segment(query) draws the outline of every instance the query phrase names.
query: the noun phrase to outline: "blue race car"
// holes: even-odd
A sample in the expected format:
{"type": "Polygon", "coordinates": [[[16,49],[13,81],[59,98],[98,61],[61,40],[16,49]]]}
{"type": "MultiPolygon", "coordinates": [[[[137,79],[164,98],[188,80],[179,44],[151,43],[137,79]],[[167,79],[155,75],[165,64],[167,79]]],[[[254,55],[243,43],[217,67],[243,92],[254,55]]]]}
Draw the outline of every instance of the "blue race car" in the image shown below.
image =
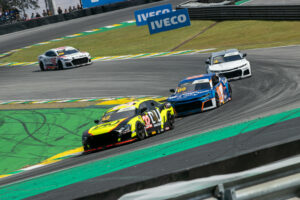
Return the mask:
{"type": "Polygon", "coordinates": [[[175,110],[178,116],[180,116],[204,111],[218,107],[224,104],[232,99],[232,91],[230,85],[225,77],[219,76],[216,74],[213,73],[209,74],[205,74],[193,76],[180,81],[176,90],[172,89],[170,90],[173,94],[166,100],[171,103],[175,110]]]}

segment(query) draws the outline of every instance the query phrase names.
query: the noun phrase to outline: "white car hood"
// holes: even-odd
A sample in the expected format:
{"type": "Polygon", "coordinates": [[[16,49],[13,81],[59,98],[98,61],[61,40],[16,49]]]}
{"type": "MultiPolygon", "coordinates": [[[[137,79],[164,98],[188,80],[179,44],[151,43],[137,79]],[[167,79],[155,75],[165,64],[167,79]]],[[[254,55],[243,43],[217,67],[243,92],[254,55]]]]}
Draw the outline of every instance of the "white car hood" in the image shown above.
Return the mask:
{"type": "Polygon", "coordinates": [[[217,71],[230,70],[235,68],[240,67],[248,63],[247,62],[245,59],[243,59],[241,60],[235,61],[223,63],[211,65],[210,64],[209,69],[212,71],[217,71]]]}
{"type": "Polygon", "coordinates": [[[89,54],[84,52],[77,52],[79,53],[75,53],[73,54],[60,56],[61,58],[68,59],[77,59],[85,57],[89,57],[89,54]]]}

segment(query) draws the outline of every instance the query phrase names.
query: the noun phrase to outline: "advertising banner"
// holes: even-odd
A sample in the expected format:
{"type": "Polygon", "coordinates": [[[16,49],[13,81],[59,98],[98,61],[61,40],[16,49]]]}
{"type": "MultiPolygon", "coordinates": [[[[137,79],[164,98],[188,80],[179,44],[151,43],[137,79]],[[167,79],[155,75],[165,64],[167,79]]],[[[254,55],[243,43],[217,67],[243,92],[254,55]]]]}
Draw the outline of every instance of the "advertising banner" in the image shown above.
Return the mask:
{"type": "Polygon", "coordinates": [[[165,4],[167,5],[163,5],[155,7],[135,11],[135,15],[136,23],[137,26],[147,25],[147,18],[156,16],[172,12],[172,5],[170,4],[165,4]]]}
{"type": "Polygon", "coordinates": [[[171,30],[176,29],[187,26],[190,26],[190,20],[189,16],[188,11],[187,9],[182,9],[166,14],[160,15],[153,17],[149,17],[147,20],[149,30],[150,34],[154,34],[157,33],[171,30]]]}
{"type": "Polygon", "coordinates": [[[81,0],[82,2],[82,7],[85,8],[89,8],[97,6],[101,6],[103,5],[115,3],[125,1],[127,0],[81,0]]]}

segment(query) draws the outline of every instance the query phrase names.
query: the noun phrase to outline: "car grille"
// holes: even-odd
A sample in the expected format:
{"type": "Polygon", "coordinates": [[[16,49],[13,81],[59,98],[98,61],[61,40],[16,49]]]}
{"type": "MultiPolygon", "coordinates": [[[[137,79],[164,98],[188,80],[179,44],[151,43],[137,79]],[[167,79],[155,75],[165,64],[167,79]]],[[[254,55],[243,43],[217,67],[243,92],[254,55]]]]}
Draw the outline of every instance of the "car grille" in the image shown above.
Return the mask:
{"type": "Polygon", "coordinates": [[[213,106],[212,101],[213,100],[208,100],[210,101],[206,101],[204,104],[204,108],[210,107],[213,106]]]}
{"type": "Polygon", "coordinates": [[[244,71],[244,76],[250,74],[250,73],[249,69],[248,69],[244,71]]]}
{"type": "Polygon", "coordinates": [[[238,70],[230,72],[221,73],[221,75],[225,76],[227,78],[231,78],[238,77],[242,76],[242,70],[238,70]]]}
{"type": "Polygon", "coordinates": [[[97,147],[103,146],[111,144],[114,144],[118,142],[118,133],[116,132],[109,132],[111,133],[107,133],[90,137],[88,143],[92,145],[94,148],[97,147]]]}
{"type": "Polygon", "coordinates": [[[202,102],[200,101],[195,101],[193,102],[189,102],[177,105],[175,103],[175,109],[177,113],[183,112],[196,109],[201,109],[202,107],[202,102]]]}
{"type": "Polygon", "coordinates": [[[85,58],[75,59],[72,61],[73,65],[77,65],[86,64],[88,63],[88,59],[86,56],[85,58]]]}

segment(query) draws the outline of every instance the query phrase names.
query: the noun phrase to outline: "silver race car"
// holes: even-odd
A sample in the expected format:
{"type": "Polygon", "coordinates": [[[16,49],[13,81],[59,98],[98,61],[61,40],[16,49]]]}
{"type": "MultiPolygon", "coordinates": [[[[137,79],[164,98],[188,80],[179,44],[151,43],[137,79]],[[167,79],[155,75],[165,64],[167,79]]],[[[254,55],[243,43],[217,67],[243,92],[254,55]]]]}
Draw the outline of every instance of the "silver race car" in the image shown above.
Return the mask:
{"type": "Polygon", "coordinates": [[[212,53],[210,57],[206,61],[206,69],[207,73],[215,73],[224,76],[229,80],[231,80],[249,77],[252,75],[251,70],[250,62],[245,58],[247,54],[243,54],[241,53],[236,49],[230,49],[226,50],[212,53]]]}
{"type": "Polygon", "coordinates": [[[90,64],[92,63],[90,54],[86,52],[81,52],[78,50],[72,47],[66,46],[68,47],[61,47],[54,49],[49,50],[47,51],[43,54],[38,57],[38,60],[41,71],[47,70],[50,69],[57,69],[61,70],[67,68],[71,68],[80,66],[90,64]]]}

